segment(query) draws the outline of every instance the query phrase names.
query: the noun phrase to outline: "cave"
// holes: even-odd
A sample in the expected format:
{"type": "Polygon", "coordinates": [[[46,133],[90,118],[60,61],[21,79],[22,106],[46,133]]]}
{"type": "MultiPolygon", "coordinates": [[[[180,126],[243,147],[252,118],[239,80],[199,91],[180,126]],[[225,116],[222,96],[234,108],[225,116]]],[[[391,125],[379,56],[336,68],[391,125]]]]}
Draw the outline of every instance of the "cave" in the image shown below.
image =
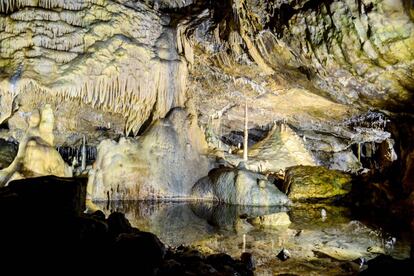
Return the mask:
{"type": "MultiPolygon", "coordinates": [[[[1,265],[34,262],[33,270],[46,271],[58,263],[69,269],[88,268],[94,273],[113,271],[120,275],[132,270],[142,275],[414,275],[414,2],[409,0],[208,0],[0,0],[0,247],[8,256],[1,265]]],[[[25,266],[13,266],[15,272],[25,266]]]]}

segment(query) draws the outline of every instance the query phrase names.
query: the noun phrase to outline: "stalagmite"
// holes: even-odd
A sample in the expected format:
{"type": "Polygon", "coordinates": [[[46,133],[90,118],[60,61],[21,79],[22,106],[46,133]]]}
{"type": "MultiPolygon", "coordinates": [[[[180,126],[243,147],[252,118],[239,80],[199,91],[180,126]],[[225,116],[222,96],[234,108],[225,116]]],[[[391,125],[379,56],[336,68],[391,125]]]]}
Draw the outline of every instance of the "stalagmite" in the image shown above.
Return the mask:
{"type": "Polygon", "coordinates": [[[63,160],[59,153],[53,146],[53,127],[54,117],[49,104],[42,109],[41,114],[38,110],[34,110],[29,118],[28,127],[24,136],[20,142],[18,151],[16,156],[12,163],[6,168],[0,171],[0,187],[4,186],[11,180],[26,177],[30,177],[42,175],[55,175],[65,177],[72,177],[72,172],[70,168],[63,160]]]}
{"type": "Polygon", "coordinates": [[[82,157],[81,164],[81,170],[84,171],[86,170],[86,158],[87,160],[86,153],[86,138],[84,134],[83,136],[82,143],[82,147],[81,152],[82,154],[81,159],[82,157]]]}
{"type": "MultiPolygon", "coordinates": [[[[71,102],[90,106],[98,113],[104,112],[122,114],[125,119],[125,134],[136,134],[151,113],[153,120],[164,117],[171,108],[182,106],[186,100],[187,62],[184,57],[179,57],[176,49],[177,39],[172,28],[166,28],[160,15],[141,3],[133,4],[147,12],[136,19],[137,11],[109,1],[80,0],[0,0],[0,10],[7,14],[0,18],[0,52],[3,62],[1,67],[6,68],[12,76],[16,70],[16,65],[11,62],[21,56],[31,57],[33,62],[25,65],[22,76],[13,84],[15,88],[11,89],[10,77],[1,80],[0,91],[1,120],[10,116],[8,111],[14,98],[36,92],[36,96],[27,101],[30,105],[27,109],[35,108],[45,97],[53,104],[57,102],[71,102]],[[158,44],[159,38],[163,38],[162,43],[158,44]]],[[[191,46],[185,44],[186,51],[190,54],[191,46]]]]}
{"type": "Polygon", "coordinates": [[[247,100],[246,98],[245,105],[245,116],[244,121],[245,119],[244,126],[244,143],[243,156],[243,160],[246,161],[248,160],[248,109],[247,100]]]}

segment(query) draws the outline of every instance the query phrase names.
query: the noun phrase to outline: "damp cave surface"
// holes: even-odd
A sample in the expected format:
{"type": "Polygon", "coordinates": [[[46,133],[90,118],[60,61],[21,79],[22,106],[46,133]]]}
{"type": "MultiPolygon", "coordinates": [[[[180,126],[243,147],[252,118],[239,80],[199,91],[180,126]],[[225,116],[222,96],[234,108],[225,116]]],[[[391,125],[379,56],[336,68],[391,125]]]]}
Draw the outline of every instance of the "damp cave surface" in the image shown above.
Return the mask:
{"type": "Polygon", "coordinates": [[[289,207],[254,207],[219,204],[204,202],[123,201],[97,202],[97,204],[107,215],[115,211],[124,212],[131,225],[141,230],[155,233],[167,246],[176,247],[182,245],[189,246],[208,254],[225,253],[237,259],[244,251],[252,253],[256,261],[255,275],[276,275],[287,273],[294,275],[355,275],[366,267],[359,268],[355,261],[361,258],[369,261],[383,253],[397,259],[407,259],[410,254],[410,233],[408,229],[397,227],[389,228],[394,222],[392,218],[387,218],[383,221],[374,223],[359,216],[346,207],[318,204],[299,204],[289,207]],[[276,255],[283,249],[287,249],[292,256],[286,261],[279,260],[276,255]],[[266,225],[266,217],[283,214],[283,220],[266,225]]]}

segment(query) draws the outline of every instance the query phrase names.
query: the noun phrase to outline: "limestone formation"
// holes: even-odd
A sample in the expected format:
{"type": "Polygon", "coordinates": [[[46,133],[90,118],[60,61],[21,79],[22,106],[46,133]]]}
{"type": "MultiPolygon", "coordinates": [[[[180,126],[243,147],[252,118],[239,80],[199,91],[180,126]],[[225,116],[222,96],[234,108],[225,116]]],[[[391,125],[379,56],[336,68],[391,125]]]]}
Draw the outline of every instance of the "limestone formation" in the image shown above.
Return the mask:
{"type": "Polygon", "coordinates": [[[120,133],[137,133],[145,121],[151,116],[154,120],[165,116],[170,109],[184,104],[187,70],[186,61],[178,55],[176,50],[175,31],[168,27],[169,19],[139,1],[104,1],[100,0],[64,1],[57,0],[43,1],[2,1],[0,3],[0,66],[4,69],[0,76],[0,104],[3,108],[0,115],[1,122],[13,116],[21,116],[12,109],[19,105],[19,109],[30,110],[47,99],[54,106],[61,106],[58,110],[57,122],[63,129],[65,138],[69,137],[68,132],[74,132],[70,124],[60,124],[65,118],[67,112],[79,109],[79,104],[88,114],[81,112],[73,112],[72,122],[84,125],[83,119],[89,121],[92,128],[100,126],[102,116],[112,113],[113,127],[120,133]],[[117,113],[122,119],[116,120],[117,113]]]}
{"type": "Polygon", "coordinates": [[[352,179],[350,175],[339,171],[329,170],[323,167],[299,166],[289,168],[286,172],[285,178],[283,186],[283,191],[287,194],[290,199],[297,201],[332,199],[332,198],[344,196],[351,191],[352,179]]]}
{"type": "Polygon", "coordinates": [[[210,162],[207,157],[207,146],[203,134],[198,126],[196,117],[181,109],[173,109],[165,119],[158,120],[141,136],[137,140],[129,138],[121,138],[119,142],[105,140],[98,147],[98,156],[88,183],[92,185],[92,199],[97,200],[108,200],[169,199],[189,199],[191,188],[197,180],[206,175],[210,168],[210,162]]]}
{"type": "MultiPolygon", "coordinates": [[[[274,172],[283,171],[288,167],[299,165],[316,165],[316,162],[313,157],[311,152],[307,150],[302,140],[288,125],[283,124],[281,125],[275,125],[269,132],[265,138],[254,145],[249,150],[249,155],[250,161],[246,163],[247,167],[255,171],[266,172],[274,172]]],[[[228,156],[229,161],[233,163],[237,162],[237,159],[234,159],[230,156],[228,156]]]]}
{"type": "Polygon", "coordinates": [[[265,227],[274,227],[287,226],[292,223],[291,222],[289,216],[286,212],[280,212],[278,213],[270,214],[257,217],[248,220],[251,224],[260,226],[265,227]]]}
{"type": "Polygon", "coordinates": [[[20,142],[17,154],[12,163],[6,168],[0,171],[0,186],[4,186],[11,180],[15,179],[32,177],[48,175],[52,175],[64,177],[72,177],[72,169],[65,163],[60,155],[53,146],[53,127],[54,117],[50,105],[45,105],[41,112],[34,110],[28,120],[28,128],[23,138],[20,142]]]}
{"type": "Polygon", "coordinates": [[[215,201],[229,204],[242,205],[262,206],[285,205],[289,205],[290,202],[286,196],[286,195],[279,191],[275,185],[268,181],[264,175],[256,173],[240,168],[230,169],[232,168],[218,168],[210,171],[208,175],[196,183],[192,189],[192,198],[200,200],[215,201]]]}

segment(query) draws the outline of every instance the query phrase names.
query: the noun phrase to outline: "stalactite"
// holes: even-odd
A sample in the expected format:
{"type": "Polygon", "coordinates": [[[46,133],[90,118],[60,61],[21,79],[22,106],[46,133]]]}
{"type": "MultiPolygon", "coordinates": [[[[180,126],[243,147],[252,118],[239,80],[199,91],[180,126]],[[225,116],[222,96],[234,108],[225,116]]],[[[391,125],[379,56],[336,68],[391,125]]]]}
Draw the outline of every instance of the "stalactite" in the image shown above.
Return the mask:
{"type": "MultiPolygon", "coordinates": [[[[32,76],[39,72],[32,70],[40,63],[51,66],[36,67],[51,71],[50,76],[41,75],[32,82],[22,78],[18,82],[18,87],[11,91],[7,80],[0,85],[0,94],[3,98],[12,92],[19,95],[36,90],[39,97],[48,97],[55,102],[72,101],[82,105],[89,105],[95,109],[124,115],[126,132],[136,134],[153,109],[153,120],[164,116],[173,107],[183,105],[186,99],[187,61],[182,57],[169,60],[154,57],[158,53],[147,45],[153,45],[165,31],[158,14],[149,13],[144,15],[137,13],[131,13],[123,7],[104,0],[87,0],[83,1],[73,0],[0,0],[0,10],[15,11],[0,18],[0,28],[5,28],[5,32],[0,32],[0,55],[11,60],[20,54],[33,59],[33,64],[26,65],[25,72],[32,76]],[[143,38],[141,31],[134,28],[124,28],[119,25],[121,17],[129,20],[128,24],[150,30],[143,38]],[[113,55],[116,60],[107,61],[108,51],[125,51],[126,55],[113,55]],[[75,59],[85,59],[87,66],[75,59]],[[95,63],[102,58],[102,66],[95,63]],[[27,7],[27,9],[18,9],[18,7],[27,7]],[[117,26],[108,27],[109,23],[117,26]],[[41,62],[47,58],[47,63],[41,62]],[[140,69],[141,63],[145,68],[140,69]]],[[[167,40],[161,51],[175,51],[176,36],[168,29],[166,34],[167,40]]],[[[186,39],[183,50],[190,54],[192,47],[186,39]]],[[[14,64],[6,64],[11,72],[14,64]]],[[[170,56],[178,56],[174,52],[170,56]]]]}

